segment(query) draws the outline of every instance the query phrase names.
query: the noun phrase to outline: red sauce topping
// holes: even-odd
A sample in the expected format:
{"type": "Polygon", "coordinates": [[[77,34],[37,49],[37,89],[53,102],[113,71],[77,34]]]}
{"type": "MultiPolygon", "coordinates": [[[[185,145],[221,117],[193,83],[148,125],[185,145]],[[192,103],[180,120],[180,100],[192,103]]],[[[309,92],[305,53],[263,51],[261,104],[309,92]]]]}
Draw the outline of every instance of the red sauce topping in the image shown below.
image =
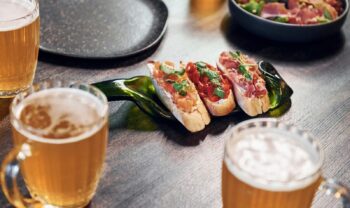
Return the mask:
{"type": "Polygon", "coordinates": [[[189,77],[194,84],[195,84],[201,98],[208,98],[210,101],[215,102],[219,101],[221,99],[225,99],[228,97],[231,87],[231,85],[228,79],[223,76],[222,72],[218,70],[214,67],[208,64],[206,64],[207,69],[212,71],[218,74],[219,75],[220,85],[221,89],[223,90],[224,94],[223,98],[220,97],[215,94],[215,90],[218,86],[212,82],[211,81],[209,77],[204,73],[200,74],[195,63],[189,62],[186,67],[186,71],[189,77]]]}

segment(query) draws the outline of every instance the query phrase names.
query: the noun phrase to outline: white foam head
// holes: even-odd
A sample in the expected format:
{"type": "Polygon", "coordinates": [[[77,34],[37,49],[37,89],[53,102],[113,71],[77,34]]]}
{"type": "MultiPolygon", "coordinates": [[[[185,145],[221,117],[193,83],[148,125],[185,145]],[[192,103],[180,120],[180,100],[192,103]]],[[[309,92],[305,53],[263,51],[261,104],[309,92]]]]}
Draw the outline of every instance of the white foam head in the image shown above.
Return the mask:
{"type": "Polygon", "coordinates": [[[240,180],[254,187],[271,191],[290,191],[300,189],[309,185],[319,177],[320,159],[320,155],[310,141],[296,134],[281,129],[262,127],[257,127],[252,129],[246,130],[240,133],[236,132],[233,137],[227,140],[225,152],[225,162],[230,172],[240,180]]]}
{"type": "Polygon", "coordinates": [[[21,28],[31,23],[37,19],[39,15],[39,6],[36,0],[0,0],[0,32],[7,31],[15,30],[16,29],[21,28]]]}
{"type": "Polygon", "coordinates": [[[91,135],[101,128],[104,119],[106,115],[106,106],[98,98],[87,92],[78,89],[70,88],[53,88],[37,92],[26,97],[14,110],[14,114],[16,122],[13,122],[14,127],[22,134],[31,139],[47,143],[67,143],[77,141],[85,138],[91,135]],[[54,139],[58,136],[66,135],[71,133],[73,136],[61,139],[54,139]],[[38,123],[41,127],[33,127],[35,126],[25,124],[30,122],[33,123],[38,123]],[[24,124],[29,128],[20,128],[19,121],[22,125],[24,124]],[[48,138],[46,135],[54,135],[53,139],[48,138]],[[74,125],[74,129],[66,125],[74,125]],[[46,115],[50,118],[48,120],[46,115]]]}

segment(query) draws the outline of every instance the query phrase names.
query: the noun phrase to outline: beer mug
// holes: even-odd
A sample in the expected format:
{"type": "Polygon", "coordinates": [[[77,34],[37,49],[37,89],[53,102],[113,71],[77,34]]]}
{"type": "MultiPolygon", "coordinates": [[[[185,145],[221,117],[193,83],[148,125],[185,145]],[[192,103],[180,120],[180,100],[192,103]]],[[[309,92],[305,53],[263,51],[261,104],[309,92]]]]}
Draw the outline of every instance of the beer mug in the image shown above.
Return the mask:
{"type": "Polygon", "coordinates": [[[331,179],[326,179],[322,177],[321,168],[323,161],[323,153],[319,145],[313,137],[291,125],[280,122],[275,119],[260,118],[243,122],[234,127],[226,140],[222,174],[222,199],[224,208],[310,208],[313,200],[314,195],[319,188],[327,193],[333,193],[335,197],[342,199],[343,203],[346,208],[350,208],[350,195],[349,190],[340,183],[331,179]]]}
{"type": "Polygon", "coordinates": [[[38,0],[0,0],[0,81],[0,97],[12,97],[19,92],[28,88],[32,83],[36,68],[38,56],[40,27],[39,20],[39,5],[38,0]]]}
{"type": "Polygon", "coordinates": [[[4,194],[12,205],[19,208],[36,207],[83,207],[89,203],[95,193],[102,171],[105,158],[108,136],[108,104],[105,95],[95,87],[86,84],[68,83],[61,81],[48,81],[33,86],[15,97],[10,108],[10,113],[13,136],[14,147],[3,161],[1,168],[1,183],[4,194]],[[24,198],[20,192],[17,182],[19,171],[23,177],[26,186],[32,198],[24,198]]]}

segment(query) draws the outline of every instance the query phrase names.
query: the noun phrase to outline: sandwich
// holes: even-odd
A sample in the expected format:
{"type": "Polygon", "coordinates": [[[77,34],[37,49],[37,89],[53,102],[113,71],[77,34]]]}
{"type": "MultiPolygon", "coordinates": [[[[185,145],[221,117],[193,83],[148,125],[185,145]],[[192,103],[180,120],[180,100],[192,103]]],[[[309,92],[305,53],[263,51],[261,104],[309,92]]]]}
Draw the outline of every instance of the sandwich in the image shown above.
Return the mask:
{"type": "Polygon", "coordinates": [[[210,123],[210,117],[208,112],[200,98],[195,86],[188,77],[185,71],[185,66],[181,63],[179,68],[176,68],[174,63],[168,61],[162,62],[155,61],[151,61],[147,64],[150,71],[151,76],[153,84],[155,87],[158,96],[162,102],[172,113],[177,120],[184,125],[185,128],[192,132],[196,132],[206,128],[204,127],[210,123]]]}
{"type": "Polygon", "coordinates": [[[230,81],[233,87],[236,100],[241,109],[250,116],[255,116],[263,113],[269,110],[270,105],[269,100],[268,93],[264,79],[262,77],[257,64],[254,59],[249,58],[248,56],[241,53],[238,51],[236,52],[223,52],[221,53],[217,62],[217,66],[230,81]]]}
{"type": "Polygon", "coordinates": [[[210,113],[214,116],[224,116],[232,112],[235,107],[235,103],[232,90],[230,81],[225,77],[224,77],[222,72],[216,68],[204,62],[189,62],[186,66],[186,72],[189,78],[194,84],[198,92],[201,99],[202,99],[210,113]]]}

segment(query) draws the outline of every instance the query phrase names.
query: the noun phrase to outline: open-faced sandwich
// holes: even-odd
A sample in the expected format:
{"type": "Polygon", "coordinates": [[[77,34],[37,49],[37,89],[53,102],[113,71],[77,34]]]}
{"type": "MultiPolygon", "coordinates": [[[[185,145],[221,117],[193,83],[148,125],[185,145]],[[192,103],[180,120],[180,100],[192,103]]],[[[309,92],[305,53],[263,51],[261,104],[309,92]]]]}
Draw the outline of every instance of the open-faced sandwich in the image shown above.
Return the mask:
{"type": "Polygon", "coordinates": [[[168,61],[162,62],[154,61],[150,61],[148,65],[153,83],[157,92],[157,94],[165,106],[172,112],[176,119],[180,121],[189,131],[194,132],[204,129],[206,125],[210,123],[210,117],[204,105],[199,96],[193,83],[189,79],[185,71],[185,67],[182,65],[178,68],[175,67],[174,63],[168,61]]]}
{"type": "Polygon", "coordinates": [[[231,82],[233,86],[235,97],[239,106],[241,107],[244,112],[251,116],[255,116],[263,113],[269,110],[269,98],[264,79],[261,76],[257,63],[246,55],[244,55],[239,52],[222,52],[219,57],[217,64],[218,67],[231,82]]]}
{"type": "Polygon", "coordinates": [[[221,71],[214,67],[204,62],[189,62],[186,66],[186,72],[191,81],[193,82],[201,98],[204,102],[210,113],[214,116],[224,116],[232,112],[235,107],[234,99],[230,81],[225,77],[223,75],[221,71]]]}

